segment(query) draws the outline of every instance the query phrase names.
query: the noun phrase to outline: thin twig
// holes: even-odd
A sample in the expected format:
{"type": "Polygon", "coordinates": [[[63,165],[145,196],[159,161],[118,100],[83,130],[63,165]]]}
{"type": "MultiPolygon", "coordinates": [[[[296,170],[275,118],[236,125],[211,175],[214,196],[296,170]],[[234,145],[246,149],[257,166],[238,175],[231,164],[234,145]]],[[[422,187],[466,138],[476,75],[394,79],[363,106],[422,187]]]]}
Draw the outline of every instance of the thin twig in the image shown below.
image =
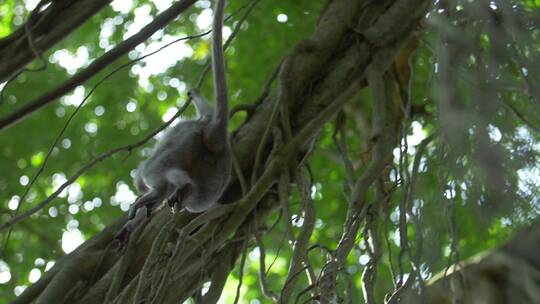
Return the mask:
{"type": "Polygon", "coordinates": [[[528,119],[526,118],[524,114],[520,112],[517,108],[510,104],[509,102],[505,101],[504,104],[506,106],[510,109],[511,112],[521,120],[530,128],[536,132],[540,134],[540,127],[539,127],[534,124],[528,119]]]}
{"type": "Polygon", "coordinates": [[[252,104],[240,104],[235,106],[230,110],[229,114],[229,118],[232,118],[235,114],[243,111],[247,113],[248,117],[253,113],[256,108],[256,106],[252,104]]]}
{"type": "Polygon", "coordinates": [[[408,189],[410,186],[410,175],[408,169],[409,165],[407,153],[408,149],[406,131],[402,130],[402,142],[400,145],[399,168],[400,183],[401,183],[403,189],[403,193],[398,206],[399,212],[399,218],[398,222],[399,230],[399,241],[400,248],[397,261],[400,274],[397,284],[398,288],[403,284],[404,272],[403,263],[403,259],[406,253],[410,256],[410,249],[407,232],[407,203],[408,205],[407,197],[408,189]]]}
{"type": "Polygon", "coordinates": [[[274,302],[277,302],[279,298],[278,295],[271,291],[268,286],[267,275],[265,263],[266,253],[263,241],[259,232],[256,232],[255,235],[257,245],[259,249],[259,284],[263,295],[274,302]]]}
{"type": "Polygon", "coordinates": [[[246,237],[244,241],[243,249],[243,253],[239,267],[239,275],[238,284],[237,286],[235,298],[233,304],[237,304],[240,298],[240,293],[243,282],[244,269],[247,255],[248,243],[248,238],[246,237]]]}
{"type": "MultiPolygon", "coordinates": [[[[311,185],[305,182],[303,174],[303,167],[300,167],[296,176],[296,181],[300,191],[303,213],[304,212],[302,229],[298,238],[295,242],[291,260],[289,267],[287,279],[285,284],[281,291],[280,298],[280,303],[288,303],[294,289],[297,279],[296,273],[300,268],[309,270],[309,262],[307,253],[310,239],[314,229],[316,217],[312,199],[310,195],[311,185]]],[[[308,270],[308,278],[310,285],[315,283],[315,278],[312,278],[308,270]]]]}
{"type": "Polygon", "coordinates": [[[332,137],[335,145],[341,157],[345,170],[347,180],[347,184],[349,188],[349,191],[351,191],[354,185],[354,167],[348,153],[346,134],[345,130],[346,122],[346,117],[343,111],[340,111],[336,118],[335,128],[332,137]]]}
{"type": "Polygon", "coordinates": [[[269,119],[258,146],[256,151],[255,158],[252,171],[250,187],[251,186],[252,188],[257,180],[258,173],[257,173],[262,157],[262,153],[271,130],[273,125],[274,125],[278,110],[278,104],[279,103],[275,102],[269,119]]]}
{"type": "MultiPolygon", "coordinates": [[[[283,213],[285,220],[284,222],[286,230],[286,234],[288,241],[292,244],[295,240],[294,236],[291,222],[292,218],[290,207],[289,193],[290,179],[290,175],[289,168],[284,165],[281,169],[280,177],[278,185],[278,197],[280,204],[282,213],[283,213]]],[[[268,159],[272,159],[276,153],[282,149],[283,145],[282,131],[278,127],[274,127],[274,145],[271,153],[268,159]]]]}
{"type": "Polygon", "coordinates": [[[345,295],[344,304],[353,304],[353,296],[354,284],[353,284],[351,276],[347,270],[348,269],[342,269],[341,273],[342,273],[345,284],[345,295]]]}
{"type": "Polygon", "coordinates": [[[284,289],[283,287],[280,294],[279,304],[287,303],[289,302],[284,302],[283,297],[283,293],[286,287],[290,285],[292,280],[296,281],[297,277],[305,270],[307,269],[307,266],[303,266],[295,272],[293,273],[289,272],[289,276],[288,276],[284,285],[284,289]]]}
{"type": "Polygon", "coordinates": [[[280,107],[280,111],[281,125],[284,131],[284,142],[288,142],[292,136],[292,129],[290,121],[290,116],[289,109],[291,98],[292,93],[290,89],[291,82],[289,78],[291,73],[292,65],[293,60],[292,59],[295,54],[286,57],[283,64],[283,68],[280,72],[279,76],[278,93],[278,102],[280,107]]]}
{"type": "Polygon", "coordinates": [[[283,58],[279,63],[273,70],[271,74],[265,82],[262,92],[257,99],[254,104],[257,105],[261,103],[266,98],[267,98],[270,93],[270,90],[273,83],[278,76],[284,61],[283,58]]]}
{"type": "Polygon", "coordinates": [[[27,37],[28,43],[28,45],[35,57],[39,58],[40,61],[42,65],[43,66],[33,69],[26,68],[25,71],[34,72],[45,70],[47,67],[47,62],[44,57],[42,51],[38,49],[34,42],[34,38],[28,22],[24,24],[24,30],[27,37]]]}
{"type": "Polygon", "coordinates": [[[213,220],[223,216],[233,211],[235,207],[234,203],[229,204],[222,204],[224,205],[217,204],[206,211],[206,212],[202,213],[192,220],[181,229],[181,232],[188,235],[192,233],[195,229],[202,225],[210,223],[213,220]]]}
{"type": "MultiPolygon", "coordinates": [[[[306,287],[300,292],[298,294],[296,297],[294,304],[300,303],[299,302],[302,296],[306,294],[308,292],[312,290],[316,287],[316,284],[311,284],[306,287]]],[[[313,299],[316,297],[312,296],[308,299],[313,299]]]]}
{"type": "Polygon", "coordinates": [[[362,288],[365,304],[372,304],[376,303],[375,298],[375,290],[377,275],[377,269],[381,255],[381,247],[378,235],[378,222],[379,218],[377,210],[387,201],[383,186],[384,186],[382,179],[380,178],[376,181],[375,190],[375,201],[370,207],[371,211],[367,213],[364,229],[364,243],[368,254],[370,258],[364,269],[361,279],[362,281],[362,288]]]}
{"type": "Polygon", "coordinates": [[[247,186],[243,172],[237,157],[232,146],[233,144],[230,137],[228,135],[227,140],[227,148],[229,153],[231,157],[232,163],[233,168],[239,182],[241,188],[242,194],[244,196],[247,192],[247,186]]]}
{"type": "Polygon", "coordinates": [[[274,258],[268,267],[265,271],[267,273],[269,273],[273,266],[276,262],[278,258],[281,251],[285,245],[286,244],[288,244],[285,241],[287,237],[287,236],[285,233],[279,243],[280,244],[281,244],[277,249],[274,258]]]}
{"type": "Polygon", "coordinates": [[[421,294],[423,292],[424,282],[421,274],[420,263],[423,247],[423,233],[417,215],[413,213],[412,207],[416,186],[416,182],[420,165],[420,161],[425,151],[427,146],[438,134],[437,131],[426,138],[418,145],[417,152],[413,161],[410,185],[408,193],[408,208],[407,213],[410,218],[415,230],[415,242],[416,252],[414,256],[411,255],[411,264],[413,269],[416,273],[416,276],[419,282],[420,290],[421,294]]]}
{"type": "Polygon", "coordinates": [[[278,192],[280,204],[283,211],[284,216],[285,220],[285,227],[286,233],[288,240],[291,244],[296,240],[293,233],[292,222],[291,224],[292,216],[290,206],[289,194],[290,178],[288,168],[282,168],[280,178],[278,185],[278,192]]]}
{"type": "MultiPolygon", "coordinates": [[[[263,135],[259,144],[256,151],[254,163],[252,171],[251,182],[252,187],[255,183],[257,178],[258,170],[260,163],[260,158],[262,157],[262,153],[269,135],[272,128],[276,122],[277,116],[280,106],[280,97],[278,96],[276,100],[266,127],[263,133],[263,135]]],[[[281,82],[282,75],[286,73],[290,69],[287,64],[288,59],[283,59],[280,63],[264,86],[263,96],[267,96],[271,85],[275,78],[280,77],[280,86],[281,82]]],[[[258,100],[262,102],[262,99],[258,100]]]]}

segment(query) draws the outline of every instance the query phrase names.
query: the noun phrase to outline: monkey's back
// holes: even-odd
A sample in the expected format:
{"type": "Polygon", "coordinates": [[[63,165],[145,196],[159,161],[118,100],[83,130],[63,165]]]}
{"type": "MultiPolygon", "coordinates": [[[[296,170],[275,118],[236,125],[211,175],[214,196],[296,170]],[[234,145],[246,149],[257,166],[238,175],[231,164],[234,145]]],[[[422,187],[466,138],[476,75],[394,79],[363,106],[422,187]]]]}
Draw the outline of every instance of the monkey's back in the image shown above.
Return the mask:
{"type": "Polygon", "coordinates": [[[204,208],[218,200],[228,182],[231,171],[231,165],[230,157],[226,149],[218,152],[210,151],[204,143],[203,138],[204,129],[208,122],[204,120],[182,121],[169,130],[159,142],[149,158],[141,165],[142,175],[146,184],[152,188],[165,190],[167,183],[165,173],[173,168],[183,170],[195,183],[199,188],[183,199],[183,204],[204,208]]]}

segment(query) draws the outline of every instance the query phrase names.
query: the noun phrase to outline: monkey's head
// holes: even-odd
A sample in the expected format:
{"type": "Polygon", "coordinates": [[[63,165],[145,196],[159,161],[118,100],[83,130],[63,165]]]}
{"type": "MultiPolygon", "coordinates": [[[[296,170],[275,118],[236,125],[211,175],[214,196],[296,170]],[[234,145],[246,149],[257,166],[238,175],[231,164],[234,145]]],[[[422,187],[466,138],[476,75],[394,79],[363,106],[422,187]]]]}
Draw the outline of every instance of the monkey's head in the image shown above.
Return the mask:
{"type": "Polygon", "coordinates": [[[187,94],[188,94],[189,99],[190,98],[201,97],[200,90],[196,88],[192,89],[190,89],[187,94]]]}

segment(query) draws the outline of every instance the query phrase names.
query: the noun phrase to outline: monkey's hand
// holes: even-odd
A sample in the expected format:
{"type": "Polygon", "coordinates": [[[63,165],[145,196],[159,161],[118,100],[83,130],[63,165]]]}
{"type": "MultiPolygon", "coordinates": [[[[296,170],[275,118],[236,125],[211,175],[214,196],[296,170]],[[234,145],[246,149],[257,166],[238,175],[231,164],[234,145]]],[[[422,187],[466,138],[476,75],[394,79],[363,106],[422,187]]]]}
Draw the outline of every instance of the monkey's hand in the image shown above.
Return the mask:
{"type": "Polygon", "coordinates": [[[128,219],[133,220],[140,209],[144,208],[146,211],[147,217],[150,217],[156,207],[156,206],[159,201],[159,193],[153,190],[144,194],[137,199],[131,207],[128,213],[128,219]]]}
{"type": "Polygon", "coordinates": [[[170,196],[166,200],[169,207],[171,207],[174,213],[178,212],[183,209],[183,205],[182,203],[185,198],[192,193],[193,188],[191,185],[187,184],[179,188],[170,196]]]}
{"type": "Polygon", "coordinates": [[[200,94],[200,90],[195,88],[194,89],[190,89],[187,94],[188,94],[189,99],[190,98],[196,98],[201,96],[200,94]]]}
{"type": "Polygon", "coordinates": [[[177,209],[181,204],[180,197],[179,199],[178,191],[177,191],[166,200],[167,204],[173,211],[174,212],[178,211],[177,209]]]}

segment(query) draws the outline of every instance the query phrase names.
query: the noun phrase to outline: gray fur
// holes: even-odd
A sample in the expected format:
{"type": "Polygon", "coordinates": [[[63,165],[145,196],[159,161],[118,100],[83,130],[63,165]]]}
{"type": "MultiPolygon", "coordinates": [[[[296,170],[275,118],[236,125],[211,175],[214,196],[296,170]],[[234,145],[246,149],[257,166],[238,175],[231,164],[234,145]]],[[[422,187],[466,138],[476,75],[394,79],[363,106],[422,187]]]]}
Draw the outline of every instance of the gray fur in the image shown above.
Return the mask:
{"type": "MultiPolygon", "coordinates": [[[[227,184],[231,173],[231,160],[226,148],[216,151],[211,151],[204,142],[204,131],[212,117],[202,116],[200,120],[184,121],[171,128],[157,144],[151,156],[146,160],[142,162],[137,171],[136,183],[138,190],[144,193],[135,203],[130,211],[130,218],[134,217],[136,209],[144,205],[156,210],[165,200],[182,205],[177,207],[183,207],[192,212],[201,212],[206,210],[218,200],[227,184]]],[[[198,96],[192,93],[194,99],[199,99],[196,105],[205,101],[198,96]]]]}

